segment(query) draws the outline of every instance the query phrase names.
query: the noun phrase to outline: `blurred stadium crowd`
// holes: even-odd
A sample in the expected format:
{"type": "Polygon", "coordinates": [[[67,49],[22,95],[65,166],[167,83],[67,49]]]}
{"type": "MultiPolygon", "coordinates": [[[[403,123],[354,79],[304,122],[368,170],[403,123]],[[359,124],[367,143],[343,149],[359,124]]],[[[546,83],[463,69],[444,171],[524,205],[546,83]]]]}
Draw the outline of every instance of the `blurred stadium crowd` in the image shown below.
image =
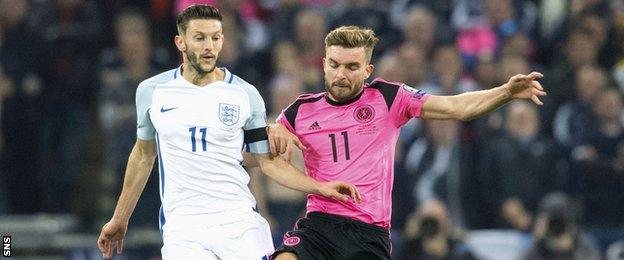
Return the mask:
{"type": "MultiPolygon", "coordinates": [[[[0,215],[51,213],[73,214],[80,220],[76,232],[95,233],[111,214],[122,183],[126,160],[136,137],[135,90],[140,81],[179,64],[180,57],[173,43],[176,13],[193,2],[217,4],[224,15],[225,44],[218,63],[256,86],[266,101],[269,121],[301,93],[324,91],[322,64],[325,34],[337,26],[351,24],[370,27],[382,38],[374,53],[375,76],[401,82],[433,94],[449,95],[501,85],[514,75],[535,70],[545,73],[541,84],[549,91],[542,107],[517,101],[487,116],[468,122],[412,120],[401,135],[395,173],[393,216],[393,252],[398,259],[447,256],[451,259],[481,258],[478,246],[498,241],[500,250],[511,235],[518,240],[514,255],[534,259],[600,259],[624,254],[624,213],[624,118],[622,99],[624,88],[624,1],[618,0],[291,0],[134,0],[0,0],[0,215]]],[[[304,211],[305,195],[277,185],[252,171],[254,188],[263,214],[272,222],[276,244],[304,211]]],[[[131,226],[157,230],[158,176],[153,173],[131,221],[131,226]]],[[[508,252],[481,250],[502,258],[508,252]]],[[[292,160],[301,166],[301,157],[292,160]]]]}

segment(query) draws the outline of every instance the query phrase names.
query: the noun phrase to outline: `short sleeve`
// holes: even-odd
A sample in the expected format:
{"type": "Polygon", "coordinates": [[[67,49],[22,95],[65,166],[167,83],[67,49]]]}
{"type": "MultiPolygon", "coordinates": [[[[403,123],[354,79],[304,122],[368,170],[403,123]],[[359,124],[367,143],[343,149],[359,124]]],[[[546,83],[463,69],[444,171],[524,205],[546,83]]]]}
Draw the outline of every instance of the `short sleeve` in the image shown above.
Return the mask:
{"type": "Polygon", "coordinates": [[[153,140],[155,137],[155,129],[151,121],[149,114],[149,110],[151,107],[153,93],[155,86],[145,82],[144,82],[139,85],[136,93],[137,127],[137,138],[143,140],[153,140]]]}
{"type": "Polygon", "coordinates": [[[284,126],[288,129],[291,133],[296,134],[294,129],[293,127],[287,118],[285,114],[288,110],[286,109],[284,109],[280,115],[276,118],[276,123],[282,124],[284,126]]]}
{"type": "Polygon", "coordinates": [[[403,125],[412,118],[416,117],[420,117],[422,113],[422,109],[425,102],[429,95],[424,92],[424,91],[413,88],[405,84],[400,84],[395,101],[395,103],[390,112],[396,116],[396,121],[399,126],[403,125]]]}
{"type": "Polygon", "coordinates": [[[246,148],[248,152],[255,153],[268,153],[269,151],[268,136],[266,132],[266,108],[263,100],[256,88],[249,84],[245,84],[244,87],[248,95],[251,109],[251,115],[243,127],[245,138],[246,148]]]}

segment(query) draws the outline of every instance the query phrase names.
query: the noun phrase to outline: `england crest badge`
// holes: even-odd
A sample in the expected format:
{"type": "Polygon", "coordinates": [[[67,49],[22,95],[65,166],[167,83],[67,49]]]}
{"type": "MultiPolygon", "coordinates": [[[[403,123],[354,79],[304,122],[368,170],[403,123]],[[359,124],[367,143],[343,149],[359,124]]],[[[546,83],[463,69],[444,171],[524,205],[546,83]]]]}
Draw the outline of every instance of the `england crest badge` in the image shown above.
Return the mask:
{"type": "Polygon", "coordinates": [[[219,103],[219,118],[221,122],[228,126],[232,126],[238,122],[239,118],[240,107],[237,105],[223,103],[219,103]]]}

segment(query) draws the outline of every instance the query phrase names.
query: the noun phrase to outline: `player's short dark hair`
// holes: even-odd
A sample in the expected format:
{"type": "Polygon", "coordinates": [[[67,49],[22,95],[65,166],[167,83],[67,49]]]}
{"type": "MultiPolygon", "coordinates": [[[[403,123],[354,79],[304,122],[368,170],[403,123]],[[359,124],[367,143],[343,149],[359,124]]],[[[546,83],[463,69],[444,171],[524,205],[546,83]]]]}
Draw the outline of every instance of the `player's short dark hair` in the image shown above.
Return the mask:
{"type": "Polygon", "coordinates": [[[181,34],[185,33],[189,22],[195,19],[214,19],[222,22],[222,16],[219,10],[215,7],[209,5],[199,4],[193,4],[185,9],[178,15],[176,24],[177,26],[178,33],[181,34]]]}
{"type": "Polygon", "coordinates": [[[370,61],[374,47],[378,43],[379,39],[375,34],[372,29],[355,26],[342,26],[333,30],[326,36],[325,41],[325,48],[335,45],[340,46],[346,48],[357,48],[362,47],[365,49],[368,61],[370,61]]]}

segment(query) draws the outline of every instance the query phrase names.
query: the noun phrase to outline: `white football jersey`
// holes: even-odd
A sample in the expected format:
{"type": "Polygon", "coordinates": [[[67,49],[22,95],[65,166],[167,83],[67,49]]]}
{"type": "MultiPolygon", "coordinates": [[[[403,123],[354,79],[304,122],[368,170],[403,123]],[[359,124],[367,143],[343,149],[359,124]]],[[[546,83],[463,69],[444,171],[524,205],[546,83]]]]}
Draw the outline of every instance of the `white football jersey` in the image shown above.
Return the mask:
{"type": "Polygon", "coordinates": [[[266,124],[266,113],[264,103],[256,88],[225,69],[225,81],[218,81],[203,87],[199,87],[189,82],[181,76],[180,68],[162,73],[144,81],[138,86],[136,98],[138,118],[137,137],[143,140],[156,140],[157,146],[160,181],[161,210],[160,214],[161,230],[216,225],[238,221],[252,215],[256,203],[248,187],[250,177],[242,166],[242,150],[245,144],[250,153],[269,153],[265,130],[266,124]]]}

